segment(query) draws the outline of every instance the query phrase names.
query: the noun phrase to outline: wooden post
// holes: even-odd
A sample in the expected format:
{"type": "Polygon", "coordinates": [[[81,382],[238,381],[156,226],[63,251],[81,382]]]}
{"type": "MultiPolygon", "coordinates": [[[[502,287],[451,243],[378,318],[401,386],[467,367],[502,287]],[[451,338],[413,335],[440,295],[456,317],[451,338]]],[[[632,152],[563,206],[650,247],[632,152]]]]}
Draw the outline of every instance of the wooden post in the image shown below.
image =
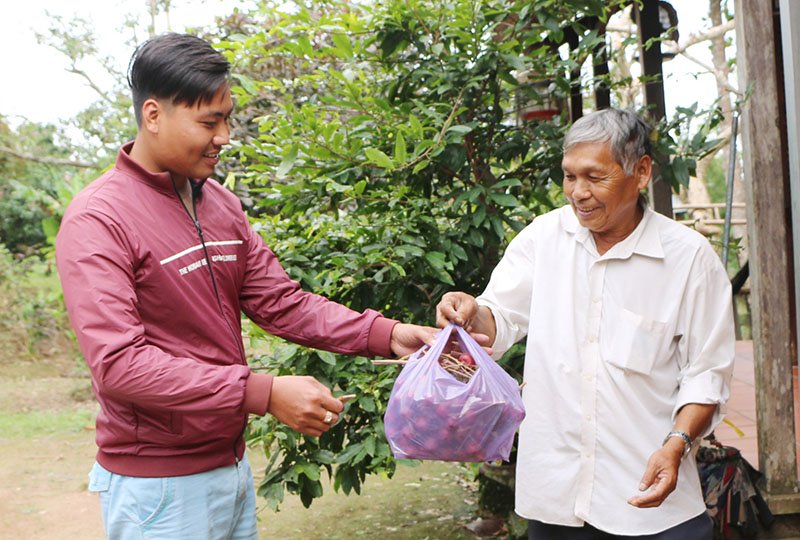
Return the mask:
{"type": "Polygon", "coordinates": [[[790,221],[787,206],[789,200],[787,150],[781,124],[785,114],[779,93],[779,64],[776,52],[779,43],[772,1],[735,0],[738,72],[741,90],[753,86],[753,93],[742,112],[744,179],[746,190],[751,279],[751,291],[757,423],[760,471],[765,474],[767,498],[772,512],[780,514],[800,512],[800,497],[798,493],[791,344],[791,301],[787,291],[794,285],[790,272],[791,242],[788,234],[790,221]]]}
{"type": "MultiPolygon", "coordinates": [[[[599,33],[603,38],[603,42],[597,45],[593,51],[593,73],[596,78],[606,77],[609,73],[608,56],[608,52],[606,40],[606,23],[598,23],[596,27],[599,33]]],[[[605,109],[611,107],[610,90],[606,82],[600,81],[595,84],[595,102],[597,110],[605,109]]]]}
{"type": "MultiPolygon", "coordinates": [[[[655,40],[650,47],[644,47],[648,40],[659,37],[663,30],[660,22],[658,0],[643,0],[643,9],[639,10],[637,2],[633,4],[638,28],[640,47],[640,60],[642,68],[642,75],[650,79],[645,85],[645,101],[652,119],[656,122],[664,118],[666,114],[663,84],[662,61],[660,42],[655,40]]],[[[672,187],[659,176],[651,185],[651,196],[654,210],[671,218],[673,217],[672,204],[672,187]]]]}
{"type": "MultiPolygon", "coordinates": [[[[582,117],[583,111],[583,100],[581,90],[581,68],[578,66],[570,72],[570,84],[571,88],[570,101],[570,120],[573,123],[582,117]]],[[[570,50],[574,51],[579,45],[580,38],[572,28],[568,28],[564,30],[564,36],[569,45],[570,50]]]]}

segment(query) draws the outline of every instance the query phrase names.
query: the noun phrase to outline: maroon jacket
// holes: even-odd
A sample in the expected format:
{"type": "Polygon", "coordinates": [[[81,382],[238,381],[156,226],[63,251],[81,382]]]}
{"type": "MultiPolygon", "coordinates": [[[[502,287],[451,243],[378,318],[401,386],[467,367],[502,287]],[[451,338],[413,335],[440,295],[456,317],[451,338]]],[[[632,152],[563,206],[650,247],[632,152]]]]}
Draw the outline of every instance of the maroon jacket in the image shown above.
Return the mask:
{"type": "Polygon", "coordinates": [[[56,258],[66,305],[82,352],[92,373],[93,387],[101,408],[97,420],[98,462],[110,471],[123,475],[155,477],[191,474],[234,463],[245,451],[242,435],[249,413],[264,414],[269,406],[272,376],[252,373],[247,365],[241,335],[240,312],[272,334],[300,344],[345,354],[390,356],[389,339],[394,322],[369,309],[362,314],[304,290],[287,275],[274,254],[251,227],[238,199],[214,180],[195,182],[197,223],[193,221],[175,191],[168,173],[151,174],[129,158],[130,142],[120,152],[115,166],[80,192],[66,210],[56,242],[56,258]]]}

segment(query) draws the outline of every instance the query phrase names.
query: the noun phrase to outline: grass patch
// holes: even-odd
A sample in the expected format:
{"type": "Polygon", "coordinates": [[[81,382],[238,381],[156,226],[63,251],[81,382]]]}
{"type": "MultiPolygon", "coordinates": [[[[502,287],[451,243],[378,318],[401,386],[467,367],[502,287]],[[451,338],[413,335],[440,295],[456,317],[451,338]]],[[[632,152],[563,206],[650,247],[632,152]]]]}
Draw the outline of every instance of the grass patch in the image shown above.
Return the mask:
{"type": "MultiPolygon", "coordinates": [[[[363,487],[361,495],[335,493],[331,484],[326,484],[324,496],[314,501],[310,508],[304,508],[297,497],[288,496],[276,514],[266,509],[259,512],[259,534],[264,538],[347,540],[357,538],[389,540],[472,540],[476,537],[463,527],[474,518],[476,499],[472,483],[466,481],[466,469],[459,464],[438,462],[424,462],[417,467],[399,466],[393,478],[369,477],[363,487]]],[[[250,454],[256,480],[260,475],[261,458],[250,454]]]]}
{"type": "Polygon", "coordinates": [[[27,438],[39,436],[80,432],[94,427],[95,411],[86,408],[71,410],[14,412],[0,411],[0,432],[4,438],[27,438]]]}

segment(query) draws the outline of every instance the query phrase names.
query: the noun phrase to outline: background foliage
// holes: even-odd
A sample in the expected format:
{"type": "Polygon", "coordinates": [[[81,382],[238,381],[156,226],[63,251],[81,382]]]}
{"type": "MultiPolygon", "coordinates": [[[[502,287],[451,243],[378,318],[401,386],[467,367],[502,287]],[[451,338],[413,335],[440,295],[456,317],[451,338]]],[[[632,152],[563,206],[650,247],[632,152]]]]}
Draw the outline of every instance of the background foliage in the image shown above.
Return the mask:
{"type": "MultiPolygon", "coordinates": [[[[603,38],[585,23],[587,16],[604,21],[627,2],[591,0],[480,0],[354,2],[342,0],[285,3],[263,0],[252,10],[235,10],[204,35],[233,61],[236,105],[231,148],[227,150],[221,178],[241,197],[254,225],[301,286],[358,309],[373,308],[410,323],[433,324],[434,307],[444,292],[455,289],[479,294],[508,241],[535,216],[561,204],[560,143],[567,126],[567,111],[545,122],[521,122],[516,113],[523,100],[542,98],[531,85],[521,82],[523,73],[548,82],[548,96],[562,102],[572,89],[568,74],[586,64],[603,38]],[[581,37],[571,51],[562,47],[566,28],[581,37]]],[[[321,474],[332,475],[335,489],[357,493],[369,474],[392,474],[396,466],[383,435],[382,417],[395,374],[394,368],[376,368],[365,358],[344,358],[277,340],[250,326],[253,367],[279,374],[311,374],[339,393],[357,393],[342,422],[318,440],[298,435],[268,416],[252,420],[247,439],[266,453],[269,465],[258,492],[276,509],[287,492],[298,494],[307,506],[322,493],[321,474]]],[[[0,118],[0,146],[14,151],[0,153],[0,237],[7,276],[17,256],[32,253],[48,262],[58,221],[73,193],[111,163],[118,146],[135,134],[122,74],[108,66],[118,84],[108,91],[98,91],[99,101],[76,118],[70,126],[84,134],[80,144],[74,144],[61,127],[26,124],[11,129],[0,118]]],[[[662,175],[676,187],[692,175],[698,159],[715,148],[716,110],[703,111],[685,108],[659,125],[654,135],[662,175]]],[[[77,76],[81,60],[99,54],[87,24],[56,19],[52,31],[41,38],[71,57],[77,76]]],[[[615,91],[628,88],[631,78],[595,77],[584,70],[581,81],[589,104],[592,88],[601,82],[615,91]]],[[[503,361],[512,374],[521,371],[521,348],[514,348],[503,361]]],[[[34,302],[11,295],[7,287],[2,298],[19,306],[34,302]]]]}
{"type": "MultiPolygon", "coordinates": [[[[455,289],[479,294],[508,241],[535,216],[561,204],[560,144],[566,127],[566,111],[547,122],[521,122],[516,114],[521,94],[534,91],[518,80],[523,72],[550,80],[551,97],[563,100],[571,89],[567,73],[584,63],[601,38],[575,14],[606,18],[619,2],[582,1],[517,3],[503,0],[431,2],[405,0],[368,4],[335,1],[303,6],[289,12],[272,9],[237,16],[232,29],[219,44],[236,66],[239,135],[227,181],[249,200],[253,223],[280,257],[289,274],[307,288],[360,310],[370,307],[407,322],[432,325],[435,306],[444,292],[455,289]],[[552,43],[560,43],[566,26],[583,38],[572,51],[558,54],[552,43]]],[[[259,492],[275,508],[288,490],[308,504],[321,493],[320,470],[332,475],[335,489],[358,491],[367,474],[394,472],[395,464],[383,435],[382,417],[395,374],[392,369],[374,367],[365,358],[336,360],[331,355],[272,340],[253,330],[268,353],[254,356],[253,364],[277,374],[311,374],[339,392],[360,395],[348,408],[345,421],[319,440],[297,435],[268,417],[252,422],[249,439],[262,447],[271,460],[259,492]]],[[[698,157],[718,144],[710,139],[715,115],[707,115],[706,128],[690,138],[686,122],[703,114],[689,108],[660,126],[654,137],[663,175],[672,183],[687,182],[698,157]]],[[[521,373],[522,349],[516,348],[503,359],[511,373],[521,373]]],[[[626,84],[604,79],[606,85],[626,84]]]]}

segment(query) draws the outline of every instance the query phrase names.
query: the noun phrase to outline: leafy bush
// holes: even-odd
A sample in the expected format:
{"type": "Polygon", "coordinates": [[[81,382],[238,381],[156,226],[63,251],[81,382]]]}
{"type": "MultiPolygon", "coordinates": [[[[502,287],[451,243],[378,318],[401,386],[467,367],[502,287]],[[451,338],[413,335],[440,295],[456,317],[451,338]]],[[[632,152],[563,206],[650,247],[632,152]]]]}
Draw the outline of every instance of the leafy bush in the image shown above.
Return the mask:
{"type": "MultiPolygon", "coordinates": [[[[245,117],[235,128],[241,144],[233,149],[242,168],[233,172],[238,190],[243,184],[252,202],[253,223],[281,259],[289,274],[311,290],[358,309],[373,308],[411,323],[432,324],[435,305],[446,290],[459,289],[479,293],[509,239],[535,215],[558,205],[563,117],[550,122],[518,123],[514,110],[519,83],[514,74],[523,69],[567,72],[558,57],[528,53],[539,42],[550,3],[542,1],[540,11],[497,0],[489,2],[390,2],[372,7],[330,1],[313,13],[303,8],[289,14],[269,13],[270,24],[238,17],[236,33],[220,44],[238,68],[234,92],[245,117]],[[278,68],[273,77],[253,67],[266,64],[278,68]],[[257,131],[243,123],[255,117],[257,131]]],[[[344,359],[267,338],[269,353],[254,356],[251,365],[279,374],[310,374],[337,391],[358,394],[341,423],[319,439],[298,435],[268,416],[250,424],[249,441],[262,447],[270,460],[259,493],[276,508],[287,491],[298,494],[306,506],[321,494],[320,472],[324,470],[334,478],[334,488],[357,492],[368,473],[392,474],[396,467],[383,434],[382,418],[396,372],[393,368],[375,368],[364,358],[344,359]]],[[[582,46],[590,49],[596,43],[589,38],[582,46]]]]}
{"type": "MultiPolygon", "coordinates": [[[[266,1],[256,13],[232,15],[221,46],[235,67],[237,112],[232,167],[225,182],[242,194],[255,226],[301,286],[359,310],[373,308],[408,322],[432,325],[435,306],[444,292],[455,289],[477,294],[483,289],[509,240],[535,216],[563,203],[561,196],[561,142],[567,126],[566,110],[549,121],[522,122],[517,115],[520,95],[536,93],[519,75],[526,73],[552,81],[548,90],[555,99],[565,99],[573,89],[568,74],[586,61],[603,39],[583,16],[603,21],[621,3],[592,0],[514,2],[507,0],[433,2],[409,0],[365,4],[336,0],[307,7],[300,3],[284,13],[266,1]],[[580,36],[577,45],[564,55],[552,46],[564,41],[564,27],[580,36]]],[[[365,358],[343,359],[267,338],[269,353],[254,355],[252,365],[279,375],[304,374],[316,377],[335,390],[362,396],[351,406],[343,422],[319,440],[295,434],[269,417],[253,420],[247,438],[265,450],[269,464],[259,492],[275,508],[286,491],[299,494],[306,506],[321,494],[320,470],[333,476],[335,489],[357,490],[369,473],[393,473],[395,465],[383,438],[382,417],[395,373],[392,369],[375,370],[365,358]]],[[[679,132],[688,109],[672,122],[663,122],[654,138],[663,176],[671,183],[687,182],[695,162],[694,151],[705,151],[707,132],[689,140],[679,132]]],[[[523,352],[517,348],[505,358],[510,370],[521,371],[523,352]]],[[[603,78],[605,85],[628,84],[603,78]]]]}
{"type": "Polygon", "coordinates": [[[50,273],[47,266],[35,258],[23,259],[13,255],[6,247],[0,244],[0,309],[5,315],[0,321],[0,360],[5,362],[34,361],[52,357],[69,360],[79,358],[79,352],[65,312],[59,286],[55,275],[50,273]]]}
{"type": "Polygon", "coordinates": [[[46,237],[42,226],[42,222],[46,216],[44,209],[33,200],[31,200],[31,191],[18,183],[11,183],[0,192],[0,242],[13,253],[29,254],[46,243],[46,237]]]}

